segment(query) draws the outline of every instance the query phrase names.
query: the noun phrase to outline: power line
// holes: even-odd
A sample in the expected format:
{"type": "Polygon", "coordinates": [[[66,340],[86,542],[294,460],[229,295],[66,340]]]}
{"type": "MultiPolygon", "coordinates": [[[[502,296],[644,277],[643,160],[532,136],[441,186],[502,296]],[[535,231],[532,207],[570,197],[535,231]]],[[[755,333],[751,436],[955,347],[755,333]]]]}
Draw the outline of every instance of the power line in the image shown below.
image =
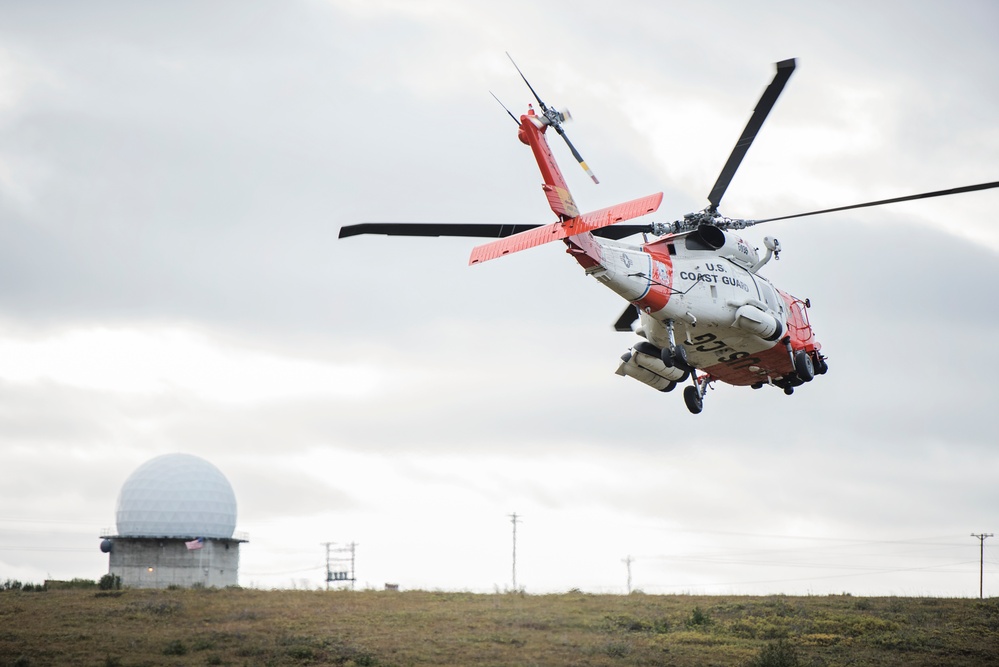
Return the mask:
{"type": "Polygon", "coordinates": [[[11,551],[32,551],[55,552],[93,552],[94,548],[61,547],[39,546],[20,546],[6,545],[4,546],[0,546],[0,550],[11,551]]]}
{"type": "Polygon", "coordinates": [[[291,574],[295,574],[305,572],[311,572],[322,568],[321,563],[313,566],[304,568],[280,571],[260,572],[246,572],[240,571],[240,576],[271,576],[291,574]]]}

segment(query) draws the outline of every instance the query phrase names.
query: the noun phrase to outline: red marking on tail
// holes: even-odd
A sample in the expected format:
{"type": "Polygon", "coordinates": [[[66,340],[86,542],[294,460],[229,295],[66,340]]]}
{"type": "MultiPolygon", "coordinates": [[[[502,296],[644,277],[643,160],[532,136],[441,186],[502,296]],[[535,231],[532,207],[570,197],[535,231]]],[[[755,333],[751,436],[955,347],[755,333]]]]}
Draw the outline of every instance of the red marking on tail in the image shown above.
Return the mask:
{"type": "Polygon", "coordinates": [[[541,119],[534,112],[532,107],[527,114],[521,116],[518,136],[522,142],[530,145],[544,180],[543,188],[548,199],[551,209],[562,220],[579,216],[579,211],[573,199],[544,134],[548,126],[541,123],[541,119]]]}

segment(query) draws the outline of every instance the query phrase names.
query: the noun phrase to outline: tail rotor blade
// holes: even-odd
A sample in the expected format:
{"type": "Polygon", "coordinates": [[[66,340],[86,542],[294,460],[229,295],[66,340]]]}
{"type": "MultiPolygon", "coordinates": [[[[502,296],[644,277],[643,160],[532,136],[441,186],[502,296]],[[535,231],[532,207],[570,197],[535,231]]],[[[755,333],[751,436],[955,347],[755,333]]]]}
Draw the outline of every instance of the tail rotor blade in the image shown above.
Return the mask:
{"type": "Polygon", "coordinates": [[[712,210],[716,210],[736,171],[795,68],[796,63],[793,58],[776,63],[777,71],[775,77],[764,92],[753,113],[748,123],[720,174],[708,197],[712,210]]]}
{"type": "Polygon", "coordinates": [[[599,184],[599,181],[595,175],[588,166],[585,161],[566,135],[561,126],[555,126],[555,129],[564,140],[574,157],[584,170],[590,177],[594,183],[599,184]]]}
{"type": "Polygon", "coordinates": [[[528,87],[538,103],[542,111],[547,115],[548,108],[538,95],[508,52],[506,54],[528,87]]]}
{"type": "Polygon", "coordinates": [[[491,90],[490,93],[493,97],[508,114],[517,124],[519,127],[520,122],[517,118],[499,99],[491,90]]]}
{"type": "MultiPolygon", "coordinates": [[[[563,121],[569,117],[567,111],[561,113],[554,109],[549,107],[543,102],[526,77],[511,56],[508,51],[506,54],[538,103],[543,114],[545,123],[552,126],[563,139],[569,148],[573,156],[593,181],[594,183],[599,184],[599,181],[595,175],[588,166],[585,161],[566,135],[562,125],[563,121]]],[[[512,117],[514,115],[507,110],[512,117]]]]}

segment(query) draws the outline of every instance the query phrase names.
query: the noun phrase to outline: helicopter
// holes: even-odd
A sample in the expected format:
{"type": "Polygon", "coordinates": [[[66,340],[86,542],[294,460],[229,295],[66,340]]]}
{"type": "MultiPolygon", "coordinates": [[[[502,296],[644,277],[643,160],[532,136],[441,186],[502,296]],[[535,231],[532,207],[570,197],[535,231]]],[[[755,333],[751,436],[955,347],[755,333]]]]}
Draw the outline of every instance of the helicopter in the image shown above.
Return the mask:
{"type": "Polygon", "coordinates": [[[725,217],[718,207],[743,159],[796,67],[795,58],[776,62],[776,70],[710,192],[707,207],[668,223],[620,224],[656,212],[664,198],[661,192],[587,213],[579,211],[545,136],[549,127],[562,137],[576,161],[595,183],[600,183],[566,134],[564,124],[572,116],[545,104],[512,58],[507,54],[537,103],[519,117],[503,107],[518,126],[518,139],[531,148],[544,182],[542,188],[557,221],[549,224],[515,224],[361,223],[341,227],[339,239],[367,233],[400,236],[459,236],[497,239],[472,249],[469,266],[554,241],[563,241],[567,253],[592,277],[630,303],[614,324],[615,330],[640,336],[622,357],[615,372],[666,393],[689,381],[682,393],[688,411],[701,414],[707,390],[715,382],[758,389],[769,385],[789,394],[829,371],[828,359],[816,337],[809,316],[811,302],[774,287],[759,271],[782,253],[779,241],[770,235],[763,238],[764,253],[733,232],[758,224],[999,187],[998,181],[756,220],[725,217]],[[641,233],[640,244],[622,240],[641,233]]]}

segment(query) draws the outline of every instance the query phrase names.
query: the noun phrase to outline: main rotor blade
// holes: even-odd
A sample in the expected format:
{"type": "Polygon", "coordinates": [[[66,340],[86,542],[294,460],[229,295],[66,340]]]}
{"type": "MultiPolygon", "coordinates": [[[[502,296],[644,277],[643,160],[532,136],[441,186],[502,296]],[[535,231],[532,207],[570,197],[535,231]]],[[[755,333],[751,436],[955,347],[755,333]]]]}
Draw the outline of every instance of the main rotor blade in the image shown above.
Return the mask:
{"type": "Polygon", "coordinates": [[[597,236],[614,240],[619,240],[640,233],[653,233],[653,228],[651,224],[617,224],[594,230],[591,233],[597,236]]]}
{"type": "Polygon", "coordinates": [[[582,167],[586,173],[590,176],[594,183],[599,184],[599,181],[595,175],[590,169],[580,154],[571,142],[566,134],[560,125],[554,125],[556,130],[568,146],[573,156],[582,167]]]}
{"type": "Polygon", "coordinates": [[[501,224],[467,223],[450,224],[436,223],[362,223],[341,227],[338,238],[367,234],[378,234],[394,236],[441,237],[466,237],[499,238],[542,226],[537,224],[501,224]]]}
{"type": "Polygon", "coordinates": [[[716,210],[734,175],[793,71],[796,64],[795,59],[791,58],[777,63],[775,77],[764,92],[753,113],[748,123],[720,174],[708,197],[712,210],[716,210]]]}
{"type": "Polygon", "coordinates": [[[538,95],[508,52],[506,54],[536,99],[543,112],[547,112],[547,107],[538,95]]]}
{"type": "MultiPolygon", "coordinates": [[[[362,223],[343,226],[337,238],[345,238],[358,235],[377,234],[393,236],[502,238],[542,226],[538,224],[504,224],[470,223],[447,224],[443,223],[362,223]]],[[[653,231],[651,225],[629,224],[617,224],[591,231],[595,235],[615,240],[640,233],[653,231]]]]}
{"type": "Polygon", "coordinates": [[[848,210],[882,205],[907,201],[945,196],[990,189],[999,187],[999,181],[991,182],[911,195],[856,204],[790,215],[751,221],[755,224],[770,222],[848,210]]]}

